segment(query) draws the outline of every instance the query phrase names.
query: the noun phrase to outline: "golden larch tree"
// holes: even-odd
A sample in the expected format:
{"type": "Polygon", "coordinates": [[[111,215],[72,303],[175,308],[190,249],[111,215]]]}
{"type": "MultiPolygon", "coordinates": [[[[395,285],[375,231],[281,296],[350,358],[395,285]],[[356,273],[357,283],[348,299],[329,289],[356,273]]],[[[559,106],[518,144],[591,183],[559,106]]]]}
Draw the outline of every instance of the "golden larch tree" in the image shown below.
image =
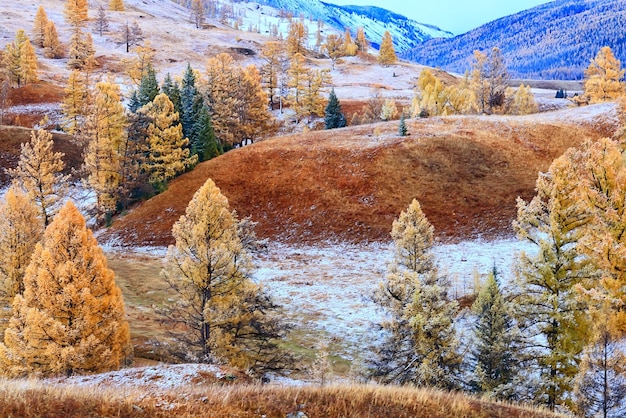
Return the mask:
{"type": "Polygon", "coordinates": [[[44,56],[47,58],[61,58],[64,53],[63,47],[59,41],[58,34],[56,27],[53,21],[49,21],[45,29],[44,44],[44,56]]]}
{"type": "Polygon", "coordinates": [[[68,63],[68,67],[75,69],[84,69],[95,55],[95,51],[92,38],[90,33],[84,33],[80,27],[76,27],[71,36],[68,55],[69,56],[68,63]]]}
{"type": "Polygon", "coordinates": [[[125,134],[126,118],[120,94],[120,88],[116,83],[102,81],[96,84],[93,103],[86,119],[87,152],[85,156],[85,168],[88,174],[88,183],[95,193],[98,215],[101,220],[115,212],[118,201],[121,176],[121,168],[122,148],[125,134]]]}
{"type": "Polygon", "coordinates": [[[584,93],[589,99],[590,103],[597,103],[616,99],[623,95],[626,91],[626,85],[623,80],[625,72],[621,67],[621,63],[614,55],[610,47],[607,46],[600,49],[595,58],[591,60],[591,63],[585,72],[584,93]]]}
{"type": "Polygon", "coordinates": [[[322,93],[325,92],[325,88],[332,84],[332,79],[328,70],[309,70],[306,75],[305,80],[305,87],[301,99],[301,106],[296,111],[298,118],[307,116],[310,123],[314,116],[323,116],[327,100],[322,93]]]}
{"type": "Polygon", "coordinates": [[[85,26],[88,20],[88,0],[66,0],[64,11],[64,14],[67,21],[72,27],[81,27],[85,26]]]}
{"type": "Polygon", "coordinates": [[[29,39],[26,39],[23,45],[22,44],[20,55],[21,55],[20,68],[21,75],[20,77],[24,84],[33,83],[39,81],[38,74],[38,63],[35,51],[29,39]]]}
{"type": "Polygon", "coordinates": [[[23,278],[27,267],[30,262],[35,246],[41,239],[44,228],[42,221],[38,216],[38,209],[22,190],[12,185],[6,193],[4,200],[0,207],[0,338],[2,337],[10,314],[10,309],[4,309],[11,306],[14,297],[24,292],[23,278]]]}
{"type": "Polygon", "coordinates": [[[383,35],[379,51],[378,62],[383,66],[387,67],[397,62],[397,58],[393,44],[392,34],[388,31],[386,31],[383,35]]]}
{"type": "Polygon", "coordinates": [[[529,85],[527,86],[521,84],[514,95],[513,99],[512,108],[512,113],[520,115],[532,114],[538,112],[538,106],[536,102],[533,94],[529,85]]]}
{"type": "Polygon", "coordinates": [[[276,41],[270,41],[264,45],[261,51],[261,57],[264,63],[261,67],[262,82],[267,92],[270,104],[273,108],[275,95],[279,92],[279,80],[284,66],[283,64],[286,60],[284,46],[282,42],[276,41]]]}
{"type": "Polygon", "coordinates": [[[305,52],[305,48],[304,44],[308,36],[307,29],[303,22],[293,20],[295,21],[290,22],[288,35],[286,41],[286,50],[288,55],[292,57],[296,54],[302,54],[305,52]]]}
{"type": "Polygon", "coordinates": [[[65,95],[61,106],[64,116],[64,127],[65,131],[72,135],[76,134],[84,123],[87,101],[87,97],[88,93],[85,78],[79,70],[75,69],[70,74],[67,85],[64,91],[65,95]]]}
{"type": "Polygon", "coordinates": [[[303,115],[303,106],[304,96],[307,84],[307,78],[310,71],[308,67],[306,66],[304,56],[301,54],[295,54],[291,59],[290,66],[287,72],[289,77],[288,80],[287,85],[289,89],[288,101],[290,106],[296,113],[296,115],[303,115]]]}
{"type": "Polygon", "coordinates": [[[114,11],[124,11],[125,9],[123,0],[110,0],[109,3],[109,10],[114,11]]]}
{"type": "Polygon", "coordinates": [[[205,5],[203,0],[192,0],[190,5],[191,15],[191,19],[195,24],[196,28],[200,28],[203,24],[205,19],[205,5]]]}
{"type": "Polygon", "coordinates": [[[368,46],[369,48],[369,43],[366,37],[363,27],[358,27],[357,29],[356,38],[355,42],[360,52],[367,52],[368,46]]]}
{"type": "Polygon", "coordinates": [[[133,48],[134,57],[128,60],[124,59],[122,62],[128,76],[133,84],[140,86],[142,79],[146,74],[149,66],[154,66],[154,61],[155,51],[152,47],[149,41],[145,41],[144,45],[140,45],[133,48]]]}
{"type": "Polygon", "coordinates": [[[51,222],[58,208],[58,204],[67,195],[67,182],[70,176],[61,174],[65,166],[63,159],[64,153],[52,151],[54,144],[51,133],[45,130],[32,131],[30,141],[21,145],[21,152],[17,167],[8,171],[14,181],[26,191],[28,196],[38,207],[40,217],[46,226],[51,222]]]}
{"type": "Polygon", "coordinates": [[[163,277],[178,296],[178,301],[164,312],[175,327],[172,334],[182,346],[178,354],[188,360],[207,362],[225,361],[235,367],[257,369],[280,367],[285,358],[276,344],[282,336],[282,329],[273,311],[277,308],[262,288],[251,280],[251,260],[243,243],[253,239],[252,235],[242,236],[247,228],[242,228],[234,213],[230,212],[228,202],[212,180],[208,179],[194,195],[182,217],[173,225],[172,233],[177,243],[170,247],[168,254],[168,266],[163,272],[163,277]]]}
{"type": "Polygon", "coordinates": [[[33,26],[33,41],[36,46],[40,47],[44,47],[45,30],[49,22],[48,18],[43,5],[40,5],[36,13],[33,26]]]}
{"type": "Polygon", "coordinates": [[[6,45],[3,55],[2,65],[5,73],[11,83],[20,86],[30,82],[34,82],[38,80],[37,69],[37,58],[33,47],[25,33],[21,28],[16,33],[14,40],[6,45]]]}
{"type": "Polygon", "coordinates": [[[175,112],[173,104],[166,94],[160,93],[150,102],[140,110],[153,120],[148,129],[149,157],[145,168],[150,174],[150,182],[154,184],[163,184],[197,162],[197,156],[190,156],[190,151],[188,147],[189,140],[183,137],[182,126],[179,121],[179,113],[175,112]]]}
{"type": "Polygon", "coordinates": [[[13,306],[13,316],[5,333],[4,344],[0,346],[0,362],[3,372],[9,376],[41,376],[85,374],[114,370],[131,360],[132,349],[121,290],[115,283],[114,272],[108,268],[106,259],[91,231],[86,227],[84,218],[72,202],[68,201],[45,231],[42,242],[37,245],[24,277],[24,294],[16,296],[13,306]]]}

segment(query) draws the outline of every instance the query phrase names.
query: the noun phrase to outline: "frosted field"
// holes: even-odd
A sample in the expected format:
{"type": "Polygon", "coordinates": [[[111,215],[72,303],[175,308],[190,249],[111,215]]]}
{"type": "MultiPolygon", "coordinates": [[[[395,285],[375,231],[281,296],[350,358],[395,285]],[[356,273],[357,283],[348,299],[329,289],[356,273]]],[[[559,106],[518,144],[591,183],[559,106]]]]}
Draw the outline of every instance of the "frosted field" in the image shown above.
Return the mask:
{"type": "MultiPolygon", "coordinates": [[[[330,342],[333,350],[332,354],[351,360],[356,356],[366,355],[371,341],[377,337],[373,334],[372,323],[377,321],[381,314],[369,300],[369,296],[384,279],[388,265],[393,255],[392,244],[364,244],[360,245],[332,244],[313,246],[289,246],[278,244],[270,244],[266,252],[255,256],[256,269],[253,278],[265,286],[285,310],[286,315],[295,327],[295,332],[309,337],[304,339],[313,350],[322,341],[330,342]]],[[[509,282],[512,276],[511,268],[515,255],[522,250],[533,251],[529,245],[511,238],[492,241],[466,241],[456,244],[441,244],[436,246],[434,251],[440,270],[446,273],[450,279],[450,296],[457,297],[473,293],[476,274],[484,278],[496,266],[502,283],[509,282]]]]}

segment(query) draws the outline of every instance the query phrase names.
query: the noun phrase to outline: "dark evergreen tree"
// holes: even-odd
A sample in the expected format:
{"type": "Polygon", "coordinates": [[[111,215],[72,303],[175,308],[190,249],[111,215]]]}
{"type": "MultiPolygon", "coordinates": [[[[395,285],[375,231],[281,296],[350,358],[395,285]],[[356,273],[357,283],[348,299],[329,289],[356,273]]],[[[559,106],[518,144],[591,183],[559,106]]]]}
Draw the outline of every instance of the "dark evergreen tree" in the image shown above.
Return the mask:
{"type": "Polygon", "coordinates": [[[325,129],[332,129],[344,127],[346,126],[346,120],[341,110],[341,106],[333,88],[330,93],[328,103],[325,110],[325,129]]]}
{"type": "Polygon", "coordinates": [[[162,92],[165,93],[172,102],[174,106],[175,111],[179,113],[179,116],[182,112],[181,97],[181,93],[180,88],[177,82],[172,79],[169,73],[167,73],[162,84],[161,89],[162,92]]]}
{"type": "Polygon", "coordinates": [[[183,130],[183,135],[193,141],[193,132],[197,113],[195,112],[201,109],[197,104],[199,93],[195,85],[195,74],[189,63],[183,76],[180,92],[181,98],[181,108],[180,119],[183,130]]]}
{"type": "Polygon", "coordinates": [[[160,91],[158,82],[156,78],[156,73],[152,65],[148,62],[145,73],[142,77],[138,93],[138,99],[139,107],[142,107],[147,104],[153,101],[160,91]]]}
{"type": "Polygon", "coordinates": [[[513,382],[518,374],[517,338],[519,334],[515,325],[507,303],[501,291],[497,276],[497,272],[494,267],[472,307],[472,311],[478,316],[474,328],[475,341],[469,356],[473,374],[470,386],[473,391],[499,399],[515,399],[516,392],[513,382]]]}
{"type": "Polygon", "coordinates": [[[207,107],[203,106],[198,113],[198,117],[194,127],[194,141],[192,144],[192,153],[197,154],[200,161],[205,161],[221,155],[223,153],[223,149],[215,135],[209,112],[207,107]]]}
{"type": "Polygon", "coordinates": [[[129,100],[129,106],[128,104],[129,109],[132,113],[136,113],[137,111],[141,106],[137,90],[134,90],[129,100]]]}
{"type": "Polygon", "coordinates": [[[408,132],[407,125],[406,127],[405,117],[404,113],[402,113],[399,124],[399,132],[398,130],[399,136],[406,136],[408,132]]]}

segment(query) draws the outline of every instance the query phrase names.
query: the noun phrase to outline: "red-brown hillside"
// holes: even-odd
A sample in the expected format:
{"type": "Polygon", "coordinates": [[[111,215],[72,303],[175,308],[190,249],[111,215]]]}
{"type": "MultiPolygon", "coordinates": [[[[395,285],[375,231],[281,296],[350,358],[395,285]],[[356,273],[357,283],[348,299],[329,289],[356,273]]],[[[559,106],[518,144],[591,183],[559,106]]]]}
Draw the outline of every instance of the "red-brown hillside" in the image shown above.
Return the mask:
{"type": "Polygon", "coordinates": [[[287,241],[310,242],[324,240],[369,241],[388,239],[392,221],[416,197],[440,238],[449,239],[480,235],[487,236],[511,233],[510,224],[516,213],[515,203],[517,196],[532,198],[538,171],[547,169],[551,161],[570,147],[579,145],[584,139],[613,135],[616,125],[615,107],[610,104],[524,117],[449,117],[408,121],[410,137],[397,136],[397,122],[287,136],[261,142],[229,153],[200,165],[195,169],[171,182],[167,191],[155,197],[116,220],[105,236],[116,236],[129,244],[160,245],[172,242],[170,227],[183,213],[194,192],[210,177],[216,182],[241,217],[250,216],[257,223],[258,236],[287,241]]]}

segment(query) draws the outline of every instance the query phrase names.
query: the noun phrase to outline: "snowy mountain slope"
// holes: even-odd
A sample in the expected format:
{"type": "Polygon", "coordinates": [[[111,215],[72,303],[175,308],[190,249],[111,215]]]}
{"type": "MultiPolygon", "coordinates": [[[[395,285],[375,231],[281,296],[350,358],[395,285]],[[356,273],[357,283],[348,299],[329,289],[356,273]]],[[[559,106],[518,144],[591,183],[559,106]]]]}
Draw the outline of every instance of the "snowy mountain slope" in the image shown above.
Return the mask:
{"type": "Polygon", "coordinates": [[[316,19],[320,19],[339,30],[350,28],[354,34],[357,27],[363,27],[367,37],[376,49],[380,43],[384,32],[388,30],[392,35],[396,51],[404,51],[414,47],[426,40],[439,37],[450,38],[453,34],[431,25],[420,23],[406,17],[381,8],[369,6],[340,6],[323,2],[318,0],[262,0],[261,2],[275,8],[290,11],[296,16],[302,15],[316,19]]]}
{"type": "Polygon", "coordinates": [[[602,46],[610,46],[617,57],[622,63],[626,61],[626,36],[624,30],[626,23],[626,2],[622,0],[556,0],[516,14],[498,19],[464,34],[448,39],[432,39],[403,54],[403,57],[424,65],[434,66],[461,74],[471,65],[473,50],[486,50],[498,46],[503,53],[509,69],[514,77],[542,79],[581,79],[585,68],[602,46]]]}

